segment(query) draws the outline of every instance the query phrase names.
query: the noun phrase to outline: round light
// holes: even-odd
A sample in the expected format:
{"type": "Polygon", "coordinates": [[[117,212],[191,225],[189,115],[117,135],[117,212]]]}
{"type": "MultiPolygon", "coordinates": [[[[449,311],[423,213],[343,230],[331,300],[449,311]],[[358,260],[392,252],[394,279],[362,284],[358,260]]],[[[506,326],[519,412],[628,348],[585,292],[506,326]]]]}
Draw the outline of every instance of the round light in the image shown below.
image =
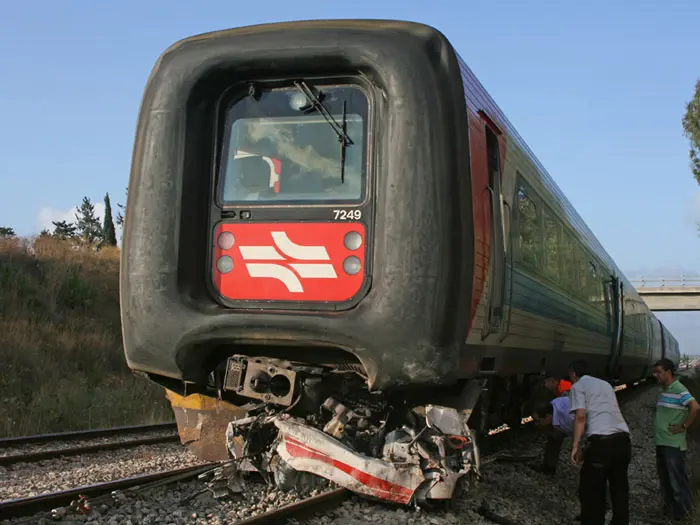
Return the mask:
{"type": "Polygon", "coordinates": [[[227,250],[233,247],[235,239],[232,233],[228,232],[224,232],[219,235],[218,239],[218,243],[219,247],[223,250],[227,250]]]}
{"type": "Polygon", "coordinates": [[[345,259],[343,263],[343,268],[345,272],[349,275],[354,275],[358,273],[361,269],[361,263],[359,258],[355,256],[350,256],[345,259]]]}
{"type": "Polygon", "coordinates": [[[346,234],[344,238],[344,243],[345,247],[349,250],[355,250],[359,248],[362,244],[362,237],[358,232],[352,231],[346,234]]]}
{"type": "Polygon", "coordinates": [[[224,255],[217,260],[216,265],[218,271],[223,274],[229,273],[233,269],[234,265],[232,258],[230,256],[224,255]]]}
{"type": "Polygon", "coordinates": [[[306,96],[302,93],[298,92],[290,95],[290,107],[293,109],[298,111],[305,106],[309,104],[306,96]]]}

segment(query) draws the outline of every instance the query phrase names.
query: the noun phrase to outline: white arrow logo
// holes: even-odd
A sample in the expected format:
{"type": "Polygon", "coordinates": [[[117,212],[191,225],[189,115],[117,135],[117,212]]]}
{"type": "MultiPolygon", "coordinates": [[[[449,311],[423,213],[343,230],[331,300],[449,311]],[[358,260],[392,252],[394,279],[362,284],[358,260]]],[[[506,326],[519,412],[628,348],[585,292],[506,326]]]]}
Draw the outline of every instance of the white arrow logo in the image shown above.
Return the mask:
{"type": "Polygon", "coordinates": [[[271,261],[285,261],[289,266],[273,263],[246,262],[246,267],[251,278],[274,278],[284,283],[290,293],[303,293],[304,291],[300,278],[337,278],[337,275],[331,263],[290,263],[289,259],[307,261],[329,261],[330,257],[324,246],[302,246],[291,241],[285,232],[271,232],[274,246],[241,246],[240,251],[244,260],[271,261]]]}

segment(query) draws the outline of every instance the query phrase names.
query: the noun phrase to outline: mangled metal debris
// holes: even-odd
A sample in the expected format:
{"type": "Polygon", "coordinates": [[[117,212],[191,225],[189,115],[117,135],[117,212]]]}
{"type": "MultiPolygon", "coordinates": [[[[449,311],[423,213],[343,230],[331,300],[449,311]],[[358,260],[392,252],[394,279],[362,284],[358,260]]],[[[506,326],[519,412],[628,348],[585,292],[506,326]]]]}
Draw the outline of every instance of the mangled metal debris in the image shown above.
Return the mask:
{"type": "Polygon", "coordinates": [[[423,505],[433,500],[448,500],[458,494],[465,483],[479,478],[478,453],[463,412],[446,406],[428,405],[416,407],[401,414],[386,404],[329,397],[322,403],[318,412],[301,417],[293,416],[285,410],[267,405],[257,412],[249,412],[247,416],[229,423],[226,434],[230,454],[234,459],[218,469],[209,485],[216,497],[242,492],[244,473],[254,473],[283,490],[307,491],[333,484],[368,497],[403,504],[423,505]]]}

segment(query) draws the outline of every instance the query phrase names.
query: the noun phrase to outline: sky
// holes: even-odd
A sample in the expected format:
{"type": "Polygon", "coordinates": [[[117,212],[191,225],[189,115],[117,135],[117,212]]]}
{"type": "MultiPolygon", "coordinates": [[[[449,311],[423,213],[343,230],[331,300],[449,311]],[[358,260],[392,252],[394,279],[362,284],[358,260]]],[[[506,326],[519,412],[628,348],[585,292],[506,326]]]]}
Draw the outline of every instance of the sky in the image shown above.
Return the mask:
{"type": "MultiPolygon", "coordinates": [[[[682,134],[681,120],[700,73],[700,40],[696,39],[700,2],[689,0],[663,4],[657,0],[564,2],[434,0],[323,2],[315,0],[250,2],[211,0],[205,2],[183,1],[58,2],[28,0],[4,3],[0,33],[0,226],[12,226],[19,235],[33,235],[56,220],[71,219],[83,196],[91,197],[101,217],[105,192],[109,192],[113,208],[124,202],[139,104],[148,75],[161,52],[177,40],[197,33],[251,24],[301,19],[334,18],[405,19],[429,24],[443,32],[478,77],[627,276],[700,274],[700,241],[695,224],[700,220],[700,189],[689,171],[687,139],[682,134]]],[[[658,314],[680,340],[684,352],[700,354],[700,312],[658,314]]]]}

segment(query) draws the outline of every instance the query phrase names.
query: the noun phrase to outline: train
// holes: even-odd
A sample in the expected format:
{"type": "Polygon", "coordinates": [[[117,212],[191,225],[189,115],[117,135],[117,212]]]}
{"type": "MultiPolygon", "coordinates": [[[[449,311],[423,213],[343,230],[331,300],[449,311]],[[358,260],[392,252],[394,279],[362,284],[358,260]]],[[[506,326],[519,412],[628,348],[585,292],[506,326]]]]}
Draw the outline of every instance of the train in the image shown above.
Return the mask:
{"type": "Polygon", "coordinates": [[[138,114],[121,250],[120,299],[125,359],[133,373],[161,386],[172,406],[182,443],[205,460],[231,462],[236,476],[259,475],[283,489],[331,482],[373,499],[427,506],[455,498],[480,477],[480,439],[495,425],[519,426],[528,414],[528,403],[544,375],[566,377],[572,360],[587,359],[593,373],[617,385],[645,379],[658,359],[680,360],[678,342],[647,306],[447,38],[440,31],[423,23],[395,20],[307,20],[232,28],[185,38],[162,52],[148,79],[138,114]]]}

